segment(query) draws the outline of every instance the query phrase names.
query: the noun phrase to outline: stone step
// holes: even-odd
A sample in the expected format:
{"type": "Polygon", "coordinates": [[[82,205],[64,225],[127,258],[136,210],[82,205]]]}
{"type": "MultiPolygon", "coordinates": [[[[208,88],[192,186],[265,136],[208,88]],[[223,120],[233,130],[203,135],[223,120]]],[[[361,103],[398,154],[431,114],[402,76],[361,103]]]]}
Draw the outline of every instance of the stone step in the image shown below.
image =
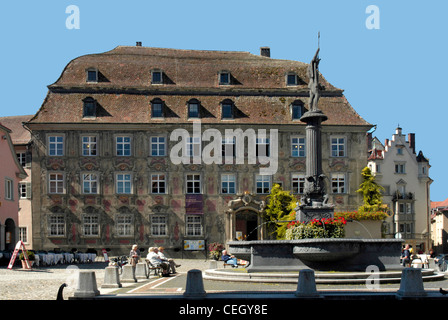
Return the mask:
{"type": "MultiPolygon", "coordinates": [[[[231,270],[225,269],[209,269],[204,271],[203,278],[208,280],[229,281],[259,282],[262,283],[297,283],[299,274],[298,272],[281,273],[271,272],[253,272],[249,273],[241,270],[235,269],[231,270]]],[[[374,273],[362,272],[315,272],[315,280],[316,284],[364,284],[374,273]]],[[[378,283],[399,283],[401,279],[402,270],[395,271],[382,271],[378,272],[378,283]]],[[[443,280],[445,276],[443,273],[438,273],[433,269],[421,269],[422,277],[423,281],[443,280]]]]}

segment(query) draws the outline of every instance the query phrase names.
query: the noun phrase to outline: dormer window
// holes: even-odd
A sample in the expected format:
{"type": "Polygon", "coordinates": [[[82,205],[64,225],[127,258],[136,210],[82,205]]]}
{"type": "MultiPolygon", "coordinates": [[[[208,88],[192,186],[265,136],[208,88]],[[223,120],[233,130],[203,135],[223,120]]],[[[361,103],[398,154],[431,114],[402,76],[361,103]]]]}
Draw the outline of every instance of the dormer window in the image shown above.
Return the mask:
{"type": "Polygon", "coordinates": [[[93,98],[89,97],[88,97],[83,100],[84,105],[83,108],[83,117],[86,118],[95,118],[96,116],[96,102],[93,98]]]}
{"type": "Polygon", "coordinates": [[[86,70],[87,73],[86,78],[87,76],[86,81],[89,82],[95,83],[98,82],[98,70],[93,68],[91,68],[86,70]]]}
{"type": "Polygon", "coordinates": [[[219,84],[222,85],[230,85],[230,81],[231,77],[230,76],[230,72],[226,71],[221,71],[219,74],[219,84]]]}
{"type": "Polygon", "coordinates": [[[159,70],[153,70],[151,73],[151,84],[163,84],[163,71],[159,70]]]}
{"type": "Polygon", "coordinates": [[[188,102],[188,118],[200,118],[200,111],[199,113],[200,104],[198,100],[194,99],[188,102]]]}
{"type": "Polygon", "coordinates": [[[221,103],[222,108],[222,119],[233,119],[234,117],[234,109],[233,102],[230,100],[226,100],[221,103]]]}
{"type": "Polygon", "coordinates": [[[293,72],[291,72],[286,75],[286,82],[287,86],[296,86],[298,82],[297,79],[297,74],[293,72]]]}
{"type": "Polygon", "coordinates": [[[296,101],[291,104],[291,108],[292,120],[298,120],[302,117],[305,112],[305,110],[302,102],[300,101],[296,101]]]}
{"type": "Polygon", "coordinates": [[[152,118],[162,118],[164,117],[163,108],[163,104],[162,100],[158,99],[156,99],[151,102],[151,114],[152,118]]]}

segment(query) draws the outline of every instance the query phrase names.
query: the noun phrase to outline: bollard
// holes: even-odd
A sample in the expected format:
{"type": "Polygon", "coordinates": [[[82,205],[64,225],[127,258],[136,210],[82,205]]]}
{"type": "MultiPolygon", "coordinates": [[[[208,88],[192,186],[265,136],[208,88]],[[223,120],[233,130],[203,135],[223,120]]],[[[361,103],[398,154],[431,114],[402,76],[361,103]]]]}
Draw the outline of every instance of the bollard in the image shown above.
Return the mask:
{"type": "Polygon", "coordinates": [[[422,275],[420,268],[405,268],[402,272],[400,287],[396,294],[398,299],[405,298],[422,297],[428,294],[424,291],[422,275]]]}
{"type": "Polygon", "coordinates": [[[202,298],[206,296],[206,292],[204,289],[203,282],[202,273],[200,270],[195,269],[188,271],[187,275],[186,288],[186,289],[183,295],[183,296],[189,298],[202,298]]]}
{"type": "Polygon", "coordinates": [[[135,269],[135,277],[138,279],[146,279],[149,277],[149,273],[147,270],[147,264],[144,262],[138,262],[135,269]]]}
{"type": "Polygon", "coordinates": [[[92,298],[100,294],[101,293],[97,290],[97,286],[95,272],[91,271],[80,271],[78,275],[78,284],[73,296],[76,298],[92,298]]]}
{"type": "Polygon", "coordinates": [[[132,266],[128,264],[122,267],[122,274],[121,281],[122,283],[137,282],[137,280],[135,276],[135,267],[132,266]]]}
{"type": "Polygon", "coordinates": [[[119,271],[117,266],[109,266],[105,268],[105,272],[104,281],[101,287],[104,288],[118,288],[122,287],[119,277],[119,271]]]}
{"type": "Polygon", "coordinates": [[[209,263],[209,269],[217,269],[218,265],[217,266],[217,261],[213,260],[212,259],[209,263]]]}
{"type": "Polygon", "coordinates": [[[319,294],[317,292],[315,280],[315,275],[313,270],[307,269],[303,269],[305,270],[300,270],[299,274],[299,278],[297,288],[295,294],[295,296],[300,297],[319,297],[319,294]]]}

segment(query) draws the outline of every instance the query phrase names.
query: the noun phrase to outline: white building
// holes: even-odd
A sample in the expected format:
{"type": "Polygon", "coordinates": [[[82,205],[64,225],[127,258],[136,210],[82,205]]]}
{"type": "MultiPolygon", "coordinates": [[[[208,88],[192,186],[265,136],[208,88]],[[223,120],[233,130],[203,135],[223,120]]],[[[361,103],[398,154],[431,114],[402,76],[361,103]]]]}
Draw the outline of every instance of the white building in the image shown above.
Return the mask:
{"type": "Polygon", "coordinates": [[[430,229],[430,185],[433,181],[429,176],[429,161],[423,155],[422,150],[416,156],[415,147],[415,133],[410,133],[407,137],[402,133],[402,129],[398,127],[390,140],[386,139],[384,146],[376,137],[371,140],[371,148],[368,160],[368,165],[376,177],[376,181],[385,188],[383,202],[389,206],[390,217],[383,224],[383,232],[386,238],[401,238],[411,245],[418,251],[427,251],[431,248],[430,229]]]}

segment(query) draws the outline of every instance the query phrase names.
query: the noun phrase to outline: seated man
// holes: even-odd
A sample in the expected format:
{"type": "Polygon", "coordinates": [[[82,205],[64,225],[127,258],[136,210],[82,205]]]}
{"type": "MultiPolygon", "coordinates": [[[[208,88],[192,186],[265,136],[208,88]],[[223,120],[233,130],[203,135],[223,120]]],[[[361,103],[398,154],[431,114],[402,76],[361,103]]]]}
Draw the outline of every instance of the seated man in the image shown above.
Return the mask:
{"type": "Polygon", "coordinates": [[[153,266],[160,266],[162,269],[162,275],[165,276],[169,276],[169,269],[168,271],[169,266],[166,262],[162,261],[157,253],[157,248],[153,247],[151,247],[147,250],[149,251],[146,258],[153,266]]]}
{"type": "Polygon", "coordinates": [[[168,263],[170,266],[170,273],[176,273],[176,267],[180,267],[181,265],[176,264],[173,259],[167,258],[164,254],[164,247],[160,247],[157,249],[156,247],[156,252],[159,256],[162,261],[168,263]]]}
{"type": "Polygon", "coordinates": [[[245,265],[246,268],[249,264],[248,261],[237,259],[235,256],[231,255],[228,254],[227,250],[223,250],[222,253],[222,258],[221,256],[222,262],[223,260],[225,264],[233,265],[231,266],[235,268],[239,265],[245,265]]]}

